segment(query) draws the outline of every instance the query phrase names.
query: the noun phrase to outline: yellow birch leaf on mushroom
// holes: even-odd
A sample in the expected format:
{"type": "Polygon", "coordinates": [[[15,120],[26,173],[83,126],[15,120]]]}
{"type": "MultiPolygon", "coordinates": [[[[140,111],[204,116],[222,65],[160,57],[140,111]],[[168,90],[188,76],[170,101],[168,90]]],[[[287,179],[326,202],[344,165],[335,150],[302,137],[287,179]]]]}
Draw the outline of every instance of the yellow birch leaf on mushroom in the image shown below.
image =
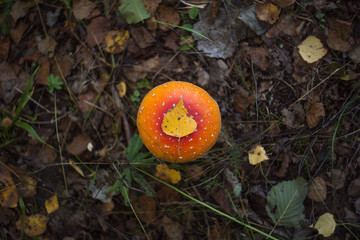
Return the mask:
{"type": "Polygon", "coordinates": [[[187,116],[187,110],[184,105],[183,100],[184,99],[180,98],[179,102],[171,109],[166,113],[162,122],[161,127],[164,132],[168,135],[176,137],[183,137],[188,135],[192,133],[196,130],[197,126],[197,124],[195,120],[191,116],[187,116]]]}
{"type": "Polygon", "coordinates": [[[265,160],[267,160],[269,159],[267,155],[265,150],[264,149],[261,145],[257,145],[256,147],[249,151],[248,156],[249,156],[249,160],[250,164],[255,165],[265,160]]]}
{"type": "MultiPolygon", "coordinates": [[[[24,222],[23,229],[25,233],[27,235],[31,237],[34,237],[39,236],[45,232],[48,220],[48,217],[44,215],[40,214],[35,214],[24,218],[24,222]]],[[[20,217],[20,218],[16,223],[16,228],[21,231],[22,227],[22,217],[20,217]]]]}
{"type": "Polygon", "coordinates": [[[320,40],[317,37],[313,36],[308,36],[298,47],[298,49],[299,53],[304,60],[308,63],[313,63],[317,61],[326,55],[328,49],[324,47],[320,40]]]}
{"type": "Polygon", "coordinates": [[[336,223],[333,215],[329,213],[324,213],[326,214],[321,215],[315,225],[314,224],[310,226],[310,227],[318,230],[319,234],[323,235],[324,237],[328,237],[332,235],[334,233],[336,225],[336,223]]]}
{"type": "Polygon", "coordinates": [[[156,172],[155,176],[160,179],[170,183],[174,184],[178,183],[181,179],[181,177],[180,172],[174,169],[170,169],[167,164],[158,164],[156,167],[156,172]]]}
{"type": "Polygon", "coordinates": [[[109,53],[113,54],[117,54],[122,52],[125,48],[128,40],[129,38],[129,33],[127,30],[113,31],[115,30],[111,31],[110,31],[106,34],[104,44],[104,50],[109,53]]]}
{"type": "Polygon", "coordinates": [[[58,199],[56,194],[53,195],[53,196],[46,200],[45,201],[45,207],[48,214],[50,214],[55,211],[59,208],[58,199]]]}

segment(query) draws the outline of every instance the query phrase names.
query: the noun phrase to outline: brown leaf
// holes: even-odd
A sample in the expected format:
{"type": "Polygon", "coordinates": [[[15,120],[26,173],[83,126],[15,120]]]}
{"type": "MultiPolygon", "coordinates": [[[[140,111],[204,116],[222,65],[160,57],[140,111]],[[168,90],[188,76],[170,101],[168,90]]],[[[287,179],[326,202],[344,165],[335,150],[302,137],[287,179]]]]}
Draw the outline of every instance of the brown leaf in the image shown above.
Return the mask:
{"type": "Polygon", "coordinates": [[[281,178],[284,178],[286,175],[289,164],[290,159],[289,157],[289,153],[280,153],[280,154],[277,160],[280,161],[281,161],[281,165],[279,169],[275,174],[277,176],[281,178]]]}
{"type": "Polygon", "coordinates": [[[275,24],[266,32],[265,36],[268,38],[274,38],[280,35],[281,34],[283,34],[291,36],[295,36],[296,34],[296,25],[291,16],[292,15],[285,15],[281,17],[279,21],[275,24]]]}
{"type": "Polygon", "coordinates": [[[228,199],[226,194],[224,190],[218,186],[213,186],[210,193],[212,196],[212,197],[219,205],[227,214],[232,215],[234,214],[234,211],[233,206],[229,199],[228,199]]]}
{"type": "Polygon", "coordinates": [[[339,169],[333,169],[331,170],[332,178],[334,181],[333,187],[337,190],[342,188],[344,187],[345,179],[345,174],[339,169]]]}
{"type": "MultiPolygon", "coordinates": [[[[168,23],[175,25],[179,25],[180,23],[180,16],[178,12],[174,10],[174,8],[163,5],[160,5],[158,9],[157,10],[156,16],[158,21],[160,21],[168,23]]],[[[161,30],[166,31],[173,28],[174,27],[164,24],[160,24],[159,27],[161,30]]]]}
{"type": "Polygon", "coordinates": [[[25,31],[26,31],[29,25],[21,21],[17,26],[17,27],[10,30],[10,35],[13,41],[18,44],[21,40],[25,31]]]}
{"type": "Polygon", "coordinates": [[[179,48],[178,44],[177,43],[178,39],[179,39],[177,34],[174,32],[172,32],[169,34],[164,38],[165,42],[164,46],[167,48],[171,49],[175,54],[179,48]]]}
{"type": "Polygon", "coordinates": [[[79,96],[79,103],[78,105],[80,110],[84,113],[90,111],[92,104],[94,101],[96,96],[95,92],[91,91],[89,92],[88,92],[79,96]]]}
{"type": "Polygon", "coordinates": [[[73,138],[72,142],[67,146],[66,145],[66,150],[70,153],[75,155],[79,155],[87,149],[87,145],[91,142],[91,139],[85,134],[83,133],[73,138]]]}
{"type": "Polygon", "coordinates": [[[16,23],[19,18],[24,17],[27,13],[29,9],[27,6],[26,2],[22,1],[15,1],[11,9],[11,13],[10,14],[16,23]]]}
{"type": "Polygon", "coordinates": [[[284,108],[281,112],[284,116],[283,120],[285,125],[290,128],[299,128],[303,126],[304,117],[305,113],[303,108],[301,104],[295,104],[292,111],[289,110],[284,108]]]}
{"type": "Polygon", "coordinates": [[[21,176],[21,181],[17,188],[18,188],[18,192],[20,196],[24,198],[29,197],[35,196],[37,192],[36,190],[37,180],[34,178],[24,175],[26,176],[21,176]]]}
{"type": "Polygon", "coordinates": [[[355,196],[353,197],[360,196],[360,178],[359,178],[352,180],[352,181],[349,186],[348,189],[348,195],[351,196],[355,196]]]}
{"type": "Polygon", "coordinates": [[[310,128],[315,128],[325,115],[325,112],[323,104],[319,102],[313,102],[309,107],[306,113],[306,117],[307,123],[310,128]]]}
{"type": "Polygon", "coordinates": [[[143,0],[143,1],[145,8],[150,14],[154,12],[157,8],[161,2],[163,0],[143,0]]]}
{"type": "Polygon", "coordinates": [[[269,58],[269,53],[267,49],[262,47],[247,47],[244,49],[249,56],[253,63],[262,70],[264,70],[264,71],[268,69],[270,65],[269,58]]]}
{"type": "Polygon", "coordinates": [[[5,81],[3,82],[12,80],[17,79],[17,75],[16,72],[12,66],[10,65],[5,61],[1,63],[0,64],[0,82],[5,81]]]}
{"type": "Polygon", "coordinates": [[[73,5],[73,12],[75,17],[80,20],[88,17],[91,13],[94,8],[95,8],[96,4],[95,2],[92,2],[88,0],[74,0],[73,5]]]}
{"type": "Polygon", "coordinates": [[[57,157],[57,152],[53,149],[45,145],[39,149],[38,152],[38,158],[39,158],[41,162],[46,163],[44,164],[54,163],[57,157]]]}
{"type": "Polygon", "coordinates": [[[166,216],[164,216],[162,220],[162,225],[167,236],[166,240],[167,239],[172,240],[181,240],[185,237],[183,235],[184,230],[181,224],[177,221],[175,221],[171,219],[166,216]]]}
{"type": "Polygon", "coordinates": [[[256,16],[261,20],[270,24],[274,24],[278,19],[279,17],[279,13],[278,8],[274,5],[270,3],[257,3],[256,6],[256,16]]]}
{"type": "Polygon", "coordinates": [[[319,177],[315,177],[310,185],[309,185],[307,197],[317,202],[321,202],[326,200],[327,191],[326,187],[326,183],[324,179],[318,176],[319,177]]]}
{"type": "Polygon", "coordinates": [[[51,58],[53,57],[56,45],[57,45],[57,43],[53,38],[49,37],[42,40],[38,43],[38,49],[42,54],[51,58]]]}
{"type": "Polygon", "coordinates": [[[73,57],[69,55],[63,55],[65,56],[60,56],[57,58],[58,62],[58,64],[53,64],[51,73],[52,72],[54,76],[59,76],[59,79],[63,78],[60,76],[64,76],[65,77],[70,73],[74,66],[73,61],[73,57]],[[63,74],[60,74],[60,70],[61,72],[63,74]]]}
{"type": "Polygon", "coordinates": [[[271,0],[271,2],[281,7],[281,8],[285,8],[294,4],[296,0],[271,0]]]}
{"type": "Polygon", "coordinates": [[[340,51],[345,52],[350,50],[351,48],[351,46],[348,41],[342,38],[338,31],[334,30],[330,30],[328,34],[327,43],[329,47],[337,51],[340,51]]]}
{"type": "Polygon", "coordinates": [[[0,38],[0,62],[2,62],[7,59],[9,50],[10,48],[10,40],[7,36],[6,38],[0,38]]]}
{"type": "Polygon", "coordinates": [[[94,47],[98,44],[101,44],[103,41],[108,30],[107,26],[108,24],[108,22],[106,18],[104,17],[99,17],[92,19],[87,29],[87,43],[89,46],[90,47],[94,47]]]}
{"type": "Polygon", "coordinates": [[[48,57],[44,56],[39,60],[40,62],[40,66],[41,66],[39,71],[38,72],[35,77],[36,84],[45,85],[46,85],[47,81],[47,78],[50,74],[50,63],[48,59],[48,57]]]}
{"type": "Polygon", "coordinates": [[[155,199],[146,195],[141,195],[138,199],[133,205],[134,208],[136,213],[141,221],[148,224],[152,223],[156,218],[156,210],[155,199]]]}
{"type": "Polygon", "coordinates": [[[156,41],[150,33],[144,26],[139,26],[141,27],[135,27],[131,28],[131,34],[135,41],[141,49],[142,48],[146,48],[154,44],[156,41]]]}
{"type": "Polygon", "coordinates": [[[244,89],[245,88],[240,87],[239,88],[235,96],[234,97],[234,105],[235,111],[242,114],[246,114],[247,112],[248,107],[254,103],[252,96],[250,96],[249,92],[244,89]]]}
{"type": "Polygon", "coordinates": [[[200,180],[201,177],[203,173],[203,167],[199,165],[189,165],[185,166],[185,176],[192,181],[196,181],[200,180]]]}
{"type": "Polygon", "coordinates": [[[161,202],[170,203],[168,202],[180,201],[181,198],[179,193],[173,189],[165,185],[161,185],[160,191],[159,189],[156,194],[156,195],[159,201],[161,202]]]}

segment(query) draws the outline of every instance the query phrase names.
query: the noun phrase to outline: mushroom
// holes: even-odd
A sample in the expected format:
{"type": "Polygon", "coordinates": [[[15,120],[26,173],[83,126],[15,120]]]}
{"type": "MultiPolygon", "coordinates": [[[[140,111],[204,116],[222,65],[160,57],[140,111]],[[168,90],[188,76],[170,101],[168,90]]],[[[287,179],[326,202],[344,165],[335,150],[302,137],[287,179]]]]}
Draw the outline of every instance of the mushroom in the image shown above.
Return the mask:
{"type": "Polygon", "coordinates": [[[179,163],[192,161],[204,155],[215,143],[219,135],[221,126],[221,117],[218,105],[212,97],[203,89],[191,83],[178,81],[171,81],[158,86],[151,90],[144,98],[139,108],[137,118],[137,124],[140,136],[146,147],[157,157],[166,161],[179,163]]]}

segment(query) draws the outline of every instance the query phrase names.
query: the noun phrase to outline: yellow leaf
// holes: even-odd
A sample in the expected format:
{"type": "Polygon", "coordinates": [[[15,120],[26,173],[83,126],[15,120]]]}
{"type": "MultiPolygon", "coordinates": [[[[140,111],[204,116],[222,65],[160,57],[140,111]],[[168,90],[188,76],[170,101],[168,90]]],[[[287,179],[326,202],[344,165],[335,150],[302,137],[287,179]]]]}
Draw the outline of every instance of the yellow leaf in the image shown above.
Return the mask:
{"type": "Polygon", "coordinates": [[[326,214],[321,215],[315,225],[314,224],[310,226],[310,227],[318,230],[319,234],[323,235],[324,237],[328,237],[332,235],[334,233],[336,225],[336,223],[333,215],[329,213],[324,213],[326,214]]]}
{"type": "Polygon", "coordinates": [[[53,195],[53,196],[46,200],[45,201],[45,207],[48,214],[50,214],[55,211],[59,208],[58,199],[56,194],[53,195]]]}
{"type": "Polygon", "coordinates": [[[126,92],[127,88],[126,90],[126,85],[124,81],[120,82],[120,83],[116,85],[117,91],[118,89],[118,93],[121,99],[122,98],[125,96],[126,92]]]}
{"type": "Polygon", "coordinates": [[[70,166],[76,171],[83,177],[84,177],[84,173],[83,172],[71,158],[69,161],[70,166]]]}
{"type": "Polygon", "coordinates": [[[299,53],[304,60],[309,63],[313,63],[325,56],[328,50],[324,47],[320,40],[314,36],[308,36],[298,47],[299,53]]]}
{"type": "Polygon", "coordinates": [[[181,179],[181,176],[179,171],[172,169],[169,168],[167,164],[158,164],[156,167],[156,172],[155,176],[164,181],[174,184],[178,183],[181,179]]]}
{"type": "MultiPolygon", "coordinates": [[[[25,217],[24,222],[23,229],[26,235],[31,236],[29,237],[34,237],[38,236],[42,234],[46,231],[46,227],[48,219],[48,217],[44,215],[40,214],[35,214],[27,217],[25,217]]],[[[16,222],[16,226],[18,230],[21,230],[22,226],[21,222],[22,218],[21,216],[20,219],[16,222]]]]}
{"type": "Polygon", "coordinates": [[[273,24],[278,20],[279,16],[279,12],[277,7],[271,3],[257,3],[256,6],[256,14],[259,19],[270,24],[273,24]]]}
{"type": "Polygon", "coordinates": [[[183,100],[184,99],[180,98],[179,102],[170,110],[166,113],[163,119],[161,126],[163,131],[168,135],[176,137],[183,137],[188,135],[192,133],[196,130],[197,126],[197,124],[195,120],[194,120],[192,116],[187,116],[187,110],[184,105],[183,100]]]}
{"type": "Polygon", "coordinates": [[[113,54],[117,54],[122,52],[125,48],[128,40],[129,38],[129,32],[126,30],[122,30],[118,31],[112,30],[114,31],[110,31],[106,34],[104,44],[104,50],[109,53],[113,54]]]}
{"type": "Polygon", "coordinates": [[[249,160],[250,164],[255,165],[265,160],[267,160],[269,159],[264,149],[261,145],[257,145],[256,147],[249,151],[248,156],[249,156],[249,160]]]}
{"type": "Polygon", "coordinates": [[[4,166],[0,166],[0,187],[1,185],[0,192],[0,205],[3,207],[16,208],[17,206],[18,198],[18,194],[16,188],[16,187],[12,178],[9,169],[4,166]]]}

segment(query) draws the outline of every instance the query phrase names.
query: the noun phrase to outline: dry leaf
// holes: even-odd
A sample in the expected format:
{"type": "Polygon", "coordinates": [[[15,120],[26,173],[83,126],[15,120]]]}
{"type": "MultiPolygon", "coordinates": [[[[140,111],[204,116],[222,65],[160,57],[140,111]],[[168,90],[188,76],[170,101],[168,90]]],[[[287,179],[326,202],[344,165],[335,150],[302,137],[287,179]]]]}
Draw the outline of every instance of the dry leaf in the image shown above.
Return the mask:
{"type": "Polygon", "coordinates": [[[118,54],[125,50],[129,37],[129,33],[127,30],[123,30],[117,31],[113,30],[115,31],[110,31],[105,35],[104,46],[104,51],[105,51],[111,54],[118,54]]]}
{"type": "Polygon", "coordinates": [[[79,101],[78,105],[80,110],[84,113],[90,111],[92,104],[95,101],[96,93],[92,91],[87,92],[79,96],[79,101]]]}
{"type": "Polygon", "coordinates": [[[167,239],[172,240],[180,240],[184,239],[184,230],[182,224],[181,224],[177,221],[175,221],[171,219],[166,216],[164,216],[162,220],[162,225],[167,236],[166,240],[167,239]]]}
{"type": "Polygon", "coordinates": [[[309,63],[313,63],[325,56],[328,50],[326,49],[318,38],[314,36],[308,36],[298,47],[298,49],[299,53],[304,60],[309,63]]]}
{"type": "Polygon", "coordinates": [[[320,177],[315,177],[312,182],[309,186],[307,195],[308,197],[316,202],[321,202],[325,200],[326,200],[327,191],[326,187],[326,183],[324,179],[320,177]]]}
{"type": "Polygon", "coordinates": [[[161,126],[162,130],[168,135],[181,138],[182,137],[186,136],[192,133],[196,130],[197,126],[197,122],[191,116],[187,116],[188,111],[187,110],[184,105],[183,100],[184,99],[180,98],[180,101],[171,109],[166,113],[163,119],[161,126]]]}
{"type": "Polygon", "coordinates": [[[181,179],[181,177],[180,172],[174,169],[170,169],[167,164],[158,164],[156,167],[156,172],[155,176],[160,179],[170,183],[174,184],[178,183],[181,179]]]}
{"type": "Polygon", "coordinates": [[[161,2],[163,0],[143,0],[143,1],[145,8],[150,14],[154,12],[157,8],[161,2]]]}
{"type": "Polygon", "coordinates": [[[40,58],[39,62],[41,67],[35,77],[36,84],[45,85],[46,85],[47,81],[48,81],[47,79],[50,74],[50,63],[47,56],[44,56],[40,58]]]}
{"type": "Polygon", "coordinates": [[[7,36],[7,38],[0,38],[0,60],[1,64],[6,63],[7,65],[7,62],[3,60],[6,60],[7,58],[10,47],[10,40],[7,36]]]}
{"type": "MultiPolygon", "coordinates": [[[[48,217],[44,215],[40,214],[36,214],[29,216],[25,217],[24,221],[24,225],[23,227],[25,234],[31,237],[34,237],[39,236],[45,232],[46,230],[48,219],[48,217]]],[[[20,218],[16,223],[16,228],[21,231],[22,225],[21,223],[22,217],[20,217],[20,218]]]]}
{"type": "Polygon", "coordinates": [[[73,138],[72,142],[67,146],[66,145],[66,150],[70,153],[75,155],[79,155],[84,152],[87,148],[88,143],[92,141],[91,140],[86,134],[83,133],[73,138]]]}
{"type": "Polygon", "coordinates": [[[53,196],[46,200],[45,201],[45,207],[48,214],[50,214],[57,210],[59,208],[58,199],[56,194],[53,195],[53,196]]]}
{"type": "Polygon", "coordinates": [[[324,213],[326,214],[321,215],[317,221],[315,225],[314,224],[310,226],[310,227],[318,230],[319,234],[323,235],[324,237],[328,237],[332,235],[334,232],[336,227],[336,223],[333,215],[329,213],[324,213]]]}
{"type": "Polygon", "coordinates": [[[279,16],[279,12],[277,7],[271,3],[257,3],[256,6],[256,16],[261,20],[270,24],[273,24],[278,20],[279,16]]]}
{"type": "Polygon", "coordinates": [[[271,2],[281,7],[281,8],[285,8],[294,4],[296,0],[271,0],[271,2]]]}
{"type": "Polygon", "coordinates": [[[256,147],[249,151],[248,156],[249,156],[249,160],[250,164],[255,165],[261,162],[269,159],[264,149],[261,145],[257,145],[256,147]]]}
{"type": "Polygon", "coordinates": [[[139,26],[141,27],[132,27],[131,30],[131,34],[133,38],[137,44],[140,48],[146,48],[156,43],[156,40],[151,34],[144,26],[139,26]]]}
{"type": "Polygon", "coordinates": [[[234,99],[233,99],[235,111],[237,112],[245,115],[247,112],[249,106],[253,104],[254,104],[254,100],[247,90],[240,86],[238,90],[234,96],[234,99]]]}
{"type": "Polygon", "coordinates": [[[22,180],[18,187],[18,192],[20,196],[24,198],[29,197],[35,196],[36,194],[36,190],[37,180],[34,178],[24,175],[26,176],[21,176],[21,180],[22,180]]]}
{"type": "Polygon", "coordinates": [[[134,208],[137,215],[140,219],[141,221],[146,223],[149,224],[153,222],[156,218],[156,210],[155,199],[146,195],[141,195],[138,199],[133,205],[134,208]]]}
{"type": "Polygon", "coordinates": [[[53,57],[56,45],[57,45],[57,43],[53,38],[49,37],[42,40],[38,43],[38,49],[42,54],[51,58],[53,57]]]}
{"type": "Polygon", "coordinates": [[[10,29],[10,35],[13,41],[18,44],[21,40],[24,33],[27,29],[29,25],[21,21],[17,26],[16,28],[10,29]]]}
{"type": "Polygon", "coordinates": [[[14,4],[12,6],[10,15],[11,15],[14,20],[15,24],[19,18],[24,17],[27,13],[29,9],[26,5],[26,2],[22,1],[14,1],[14,4]]]}
{"type": "Polygon", "coordinates": [[[87,29],[87,43],[89,46],[90,47],[94,47],[98,44],[101,44],[104,40],[106,34],[108,30],[107,27],[108,22],[106,18],[104,17],[97,17],[93,19],[92,19],[87,29]]]}
{"type": "Polygon", "coordinates": [[[8,168],[2,165],[0,167],[0,205],[3,207],[17,208],[18,197],[18,194],[16,190],[16,187],[12,178],[10,172],[8,168]]]}
{"type": "MultiPolygon", "coordinates": [[[[161,4],[157,10],[157,14],[156,14],[158,22],[159,21],[160,21],[174,25],[179,25],[180,23],[180,17],[179,13],[172,8],[161,4]]],[[[166,31],[172,28],[174,28],[173,27],[166,24],[160,24],[159,27],[161,30],[166,31]]]]}
{"type": "MultiPolygon", "coordinates": [[[[71,158],[69,161],[70,166],[78,173],[83,177],[85,177],[85,176],[82,170],[77,166],[76,162],[74,162],[71,158]]],[[[89,143],[91,143],[90,141],[89,143]]]]}
{"type": "Polygon", "coordinates": [[[74,0],[73,5],[73,12],[75,17],[80,20],[88,17],[91,13],[94,8],[95,8],[96,4],[95,2],[92,2],[88,0],[74,0]]]}
{"type": "Polygon", "coordinates": [[[116,85],[116,88],[121,99],[122,98],[126,95],[126,88],[127,90],[126,85],[127,84],[123,81],[120,82],[120,83],[116,85]]]}
{"type": "Polygon", "coordinates": [[[325,115],[323,104],[319,102],[315,102],[310,105],[306,113],[306,117],[307,123],[310,128],[315,128],[325,115]]]}

